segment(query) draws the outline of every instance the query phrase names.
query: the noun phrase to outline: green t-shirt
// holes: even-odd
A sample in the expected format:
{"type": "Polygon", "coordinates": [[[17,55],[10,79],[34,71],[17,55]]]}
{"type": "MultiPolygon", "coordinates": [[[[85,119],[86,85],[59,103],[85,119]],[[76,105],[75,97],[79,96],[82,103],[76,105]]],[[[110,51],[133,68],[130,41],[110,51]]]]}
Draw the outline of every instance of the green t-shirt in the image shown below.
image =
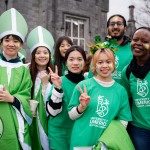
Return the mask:
{"type": "Polygon", "coordinates": [[[75,147],[82,146],[91,146],[95,144],[96,144],[102,133],[112,120],[115,119],[129,121],[132,119],[128,101],[128,96],[126,92],[125,88],[116,82],[111,86],[109,87],[104,87],[99,84],[94,78],[90,78],[79,83],[75,88],[70,102],[67,110],[71,110],[74,106],[75,107],[79,105],[79,101],[80,93],[77,86],[79,85],[83,90],[83,88],[84,84],[86,86],[88,95],[91,97],[90,102],[88,106],[80,118],[76,119],[72,132],[71,141],[71,150],[75,147]]]}
{"type": "Polygon", "coordinates": [[[69,117],[67,108],[71,98],[73,90],[76,85],[76,84],[67,79],[64,75],[62,78],[62,89],[64,93],[62,100],[63,101],[62,104],[63,102],[62,107],[62,112],[55,117],[50,117],[48,124],[49,128],[51,126],[62,128],[72,128],[72,127],[74,123],[74,121],[72,121],[69,117]]]}
{"type": "Polygon", "coordinates": [[[150,72],[147,74],[145,78],[141,80],[142,79],[137,78],[131,73],[128,81],[126,74],[126,70],[127,66],[123,69],[122,74],[122,79],[121,84],[126,88],[130,98],[132,94],[132,100],[133,98],[132,105],[132,111],[133,119],[132,124],[138,127],[150,130],[150,114],[147,112],[150,112],[150,78],[150,72]]]}
{"type": "Polygon", "coordinates": [[[50,117],[48,123],[48,135],[50,143],[51,148],[53,149],[60,150],[58,149],[65,150],[69,150],[70,144],[70,140],[71,136],[72,128],[74,124],[74,121],[70,119],[69,115],[68,114],[68,110],[67,108],[71,98],[74,88],[77,85],[66,78],[64,75],[62,78],[62,89],[64,93],[64,94],[62,98],[62,111],[58,115],[54,117],[50,117]],[[63,143],[62,147],[59,143],[63,143]]]}
{"type": "MultiPolygon", "coordinates": [[[[127,44],[123,46],[118,45],[120,46],[118,46],[118,50],[119,51],[115,52],[115,61],[116,71],[112,74],[112,78],[119,83],[121,82],[121,72],[125,66],[129,64],[133,57],[132,51],[131,50],[130,43],[127,44]]],[[[90,69],[88,76],[88,78],[94,77],[93,76],[93,74],[90,69]]]]}
{"type": "Polygon", "coordinates": [[[116,71],[112,74],[112,78],[119,83],[120,83],[121,79],[121,72],[125,66],[129,64],[133,57],[132,51],[131,50],[130,43],[127,44],[123,46],[118,46],[118,50],[119,51],[115,52],[115,61],[116,71]]]}

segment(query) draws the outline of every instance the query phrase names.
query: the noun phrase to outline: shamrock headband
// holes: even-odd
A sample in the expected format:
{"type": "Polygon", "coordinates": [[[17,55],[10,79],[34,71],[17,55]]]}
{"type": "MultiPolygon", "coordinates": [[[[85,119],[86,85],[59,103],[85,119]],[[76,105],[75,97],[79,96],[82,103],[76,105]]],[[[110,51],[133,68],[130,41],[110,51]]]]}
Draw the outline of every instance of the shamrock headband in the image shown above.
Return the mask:
{"type": "Polygon", "coordinates": [[[112,39],[112,37],[111,36],[107,36],[105,39],[105,42],[102,42],[100,36],[95,36],[94,38],[94,42],[96,43],[88,42],[87,44],[90,48],[90,55],[93,56],[95,52],[99,49],[105,48],[109,48],[113,53],[117,51],[118,50],[117,46],[118,46],[117,40],[116,39],[112,39]]]}

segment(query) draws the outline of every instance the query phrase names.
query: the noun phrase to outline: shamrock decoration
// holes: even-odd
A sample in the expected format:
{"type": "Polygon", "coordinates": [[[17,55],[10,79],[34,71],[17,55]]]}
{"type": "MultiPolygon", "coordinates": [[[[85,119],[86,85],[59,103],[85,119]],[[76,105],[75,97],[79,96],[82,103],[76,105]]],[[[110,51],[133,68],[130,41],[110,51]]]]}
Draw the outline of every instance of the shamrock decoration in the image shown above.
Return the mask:
{"type": "Polygon", "coordinates": [[[99,36],[95,36],[94,38],[94,42],[96,43],[88,42],[87,44],[90,48],[90,53],[91,57],[99,48],[108,48],[112,50],[114,52],[115,52],[119,49],[117,47],[118,45],[117,40],[116,39],[112,39],[112,37],[111,36],[107,36],[105,39],[105,42],[103,42],[101,41],[101,37],[99,36]]]}
{"type": "Polygon", "coordinates": [[[102,42],[101,41],[101,37],[99,36],[95,36],[94,38],[95,42],[94,40],[95,44],[102,42]]]}

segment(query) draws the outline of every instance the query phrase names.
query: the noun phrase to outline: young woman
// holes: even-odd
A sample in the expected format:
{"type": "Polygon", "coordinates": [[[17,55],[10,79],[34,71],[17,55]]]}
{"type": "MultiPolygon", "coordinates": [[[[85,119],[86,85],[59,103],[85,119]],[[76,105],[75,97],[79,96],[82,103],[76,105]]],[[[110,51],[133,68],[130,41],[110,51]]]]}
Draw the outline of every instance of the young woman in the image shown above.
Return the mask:
{"type": "Polygon", "coordinates": [[[28,125],[30,125],[32,121],[32,118],[29,106],[30,94],[32,83],[30,73],[28,69],[23,64],[18,56],[19,51],[22,47],[28,29],[27,24],[23,17],[16,9],[12,8],[12,9],[8,10],[1,15],[0,20],[0,26],[1,24],[0,33],[0,40],[2,49],[2,53],[0,55],[0,83],[3,88],[0,92],[0,145],[1,149],[8,149],[21,150],[19,149],[27,150],[31,150],[31,142],[29,134],[29,129],[28,125]],[[21,20],[21,25],[20,23],[21,20]]]}
{"type": "Polygon", "coordinates": [[[101,48],[103,49],[98,49],[95,53],[92,58],[92,68],[94,75],[94,77],[83,81],[78,84],[74,89],[68,108],[70,118],[75,121],[72,131],[71,140],[71,145],[70,150],[72,150],[75,148],[85,146],[91,146],[97,143],[98,140],[111,121],[115,119],[119,120],[126,126],[131,119],[131,114],[126,91],[122,86],[112,79],[111,75],[115,68],[115,60],[113,52],[107,48],[101,48]]]}
{"type": "Polygon", "coordinates": [[[68,37],[67,36],[63,36],[59,38],[56,43],[55,48],[53,61],[53,65],[56,66],[57,66],[58,70],[58,74],[59,76],[63,76],[63,75],[67,74],[67,68],[65,64],[64,57],[65,59],[65,54],[69,47],[70,48],[73,44],[72,40],[68,37]]]}
{"type": "Polygon", "coordinates": [[[73,90],[76,85],[81,81],[85,79],[84,78],[82,71],[86,60],[86,55],[84,51],[81,47],[77,46],[71,46],[67,51],[65,55],[65,60],[68,71],[68,74],[62,77],[62,78],[58,76],[58,72],[56,67],[56,73],[51,72],[51,79],[54,85],[54,87],[50,96],[50,99],[47,103],[47,109],[48,113],[52,116],[49,118],[48,125],[48,133],[50,144],[50,148],[54,150],[69,150],[70,146],[70,138],[74,121],[73,121],[69,118],[67,108],[72,95],[73,90]]]}
{"type": "Polygon", "coordinates": [[[30,132],[32,141],[32,149],[35,150],[40,150],[44,149],[45,150],[49,150],[48,138],[47,133],[48,135],[47,124],[47,116],[45,106],[48,94],[50,92],[51,88],[51,83],[49,82],[50,76],[48,67],[52,67],[51,56],[51,52],[53,48],[54,44],[54,40],[50,32],[44,28],[40,26],[38,26],[30,32],[28,37],[27,40],[27,44],[30,50],[32,55],[31,59],[30,70],[31,75],[33,84],[31,92],[31,98],[34,100],[38,101],[38,105],[36,115],[37,116],[33,118],[33,122],[30,128],[30,132]]]}
{"type": "Polygon", "coordinates": [[[128,130],[131,138],[136,149],[137,150],[149,150],[150,134],[150,114],[149,116],[150,108],[150,90],[149,92],[150,86],[150,35],[150,28],[145,27],[141,27],[137,29],[133,35],[133,37],[131,43],[132,52],[134,57],[128,67],[125,67],[123,71],[122,72],[123,79],[122,80],[122,84],[127,90],[130,98],[133,121],[129,125],[128,130]],[[126,77],[129,76],[128,78],[126,77]]]}

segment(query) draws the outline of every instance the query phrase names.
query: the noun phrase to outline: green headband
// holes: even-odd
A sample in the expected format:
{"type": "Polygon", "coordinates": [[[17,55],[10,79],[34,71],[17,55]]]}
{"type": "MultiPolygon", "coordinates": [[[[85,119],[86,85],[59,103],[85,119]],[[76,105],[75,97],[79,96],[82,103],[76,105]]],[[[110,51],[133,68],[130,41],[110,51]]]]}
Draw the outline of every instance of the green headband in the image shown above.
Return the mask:
{"type": "Polygon", "coordinates": [[[104,39],[107,41],[103,42],[102,43],[100,36],[95,36],[94,39],[95,43],[89,42],[87,43],[90,48],[90,55],[93,56],[95,52],[99,49],[105,48],[109,48],[113,53],[117,51],[118,50],[117,46],[118,46],[117,40],[116,39],[112,39],[112,37],[110,36],[108,36],[104,39]]]}

